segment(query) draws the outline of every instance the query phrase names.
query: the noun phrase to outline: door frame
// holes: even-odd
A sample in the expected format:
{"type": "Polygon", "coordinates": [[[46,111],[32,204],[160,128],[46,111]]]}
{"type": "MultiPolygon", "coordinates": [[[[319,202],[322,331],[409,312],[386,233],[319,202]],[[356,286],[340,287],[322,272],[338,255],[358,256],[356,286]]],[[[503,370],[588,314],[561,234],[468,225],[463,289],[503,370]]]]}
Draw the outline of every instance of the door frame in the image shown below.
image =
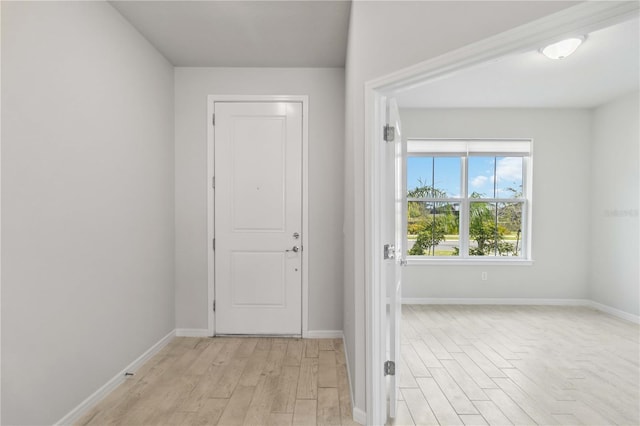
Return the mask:
{"type": "Polygon", "coordinates": [[[215,228],[214,213],[215,201],[213,183],[213,178],[215,174],[214,157],[215,153],[214,146],[214,125],[213,121],[214,107],[215,102],[298,102],[302,104],[302,228],[301,244],[303,248],[301,252],[302,260],[302,298],[301,303],[302,337],[308,337],[308,287],[310,247],[309,240],[308,205],[308,107],[309,96],[305,95],[207,95],[207,178],[206,182],[207,190],[207,232],[208,296],[207,301],[208,323],[208,336],[215,336],[215,314],[212,309],[215,297],[215,272],[214,251],[212,242],[215,237],[215,228]]]}
{"type": "Polygon", "coordinates": [[[383,164],[384,158],[382,131],[385,121],[384,107],[387,99],[402,91],[445,77],[466,69],[506,56],[536,49],[575,34],[586,34],[637,16],[639,8],[638,2],[617,3],[603,2],[586,2],[571,7],[437,57],[367,82],[364,89],[365,114],[364,127],[365,215],[364,219],[365,257],[364,261],[365,317],[366,424],[386,424],[386,393],[383,366],[385,355],[386,288],[382,279],[382,264],[383,242],[381,236],[381,226],[384,220],[383,197],[384,186],[377,172],[383,164]]]}

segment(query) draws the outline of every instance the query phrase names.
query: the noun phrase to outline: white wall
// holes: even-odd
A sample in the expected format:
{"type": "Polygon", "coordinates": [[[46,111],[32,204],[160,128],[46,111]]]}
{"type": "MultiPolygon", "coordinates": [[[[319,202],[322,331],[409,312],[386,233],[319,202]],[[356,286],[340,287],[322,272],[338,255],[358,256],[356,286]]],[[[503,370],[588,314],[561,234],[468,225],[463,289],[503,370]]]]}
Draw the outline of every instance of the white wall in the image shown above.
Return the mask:
{"type": "Polygon", "coordinates": [[[587,296],[587,271],[589,263],[589,233],[590,187],[584,183],[589,180],[591,110],[551,109],[407,109],[401,111],[404,138],[533,138],[533,201],[532,266],[431,266],[415,265],[404,267],[403,298],[511,298],[582,299],[587,296]],[[487,271],[488,279],[482,282],[480,274],[487,271]]]}
{"type": "Polygon", "coordinates": [[[354,407],[359,410],[365,410],[365,368],[364,213],[364,83],[370,80],[510,29],[575,4],[570,2],[490,2],[476,1],[460,2],[440,1],[418,2],[374,1],[357,1],[352,4],[346,67],[346,88],[345,203],[344,218],[345,222],[344,327],[346,346],[354,389],[354,407]]]}
{"type": "Polygon", "coordinates": [[[342,286],[343,266],[342,235],[344,94],[344,69],[293,69],[227,68],[175,68],[175,132],[176,268],[176,323],[178,328],[206,329],[208,309],[207,296],[207,160],[207,95],[309,95],[309,233],[305,250],[309,256],[309,330],[342,330],[342,286]]]}
{"type": "Polygon", "coordinates": [[[109,4],[102,2],[2,2],[2,364],[2,424],[53,424],[174,328],[173,245],[173,68],[109,4]]]}
{"type": "Polygon", "coordinates": [[[635,92],[595,109],[593,116],[593,128],[591,170],[589,185],[591,196],[590,204],[591,220],[589,231],[591,238],[591,252],[589,273],[590,297],[595,301],[634,315],[640,315],[639,247],[640,233],[638,212],[639,206],[639,165],[640,127],[639,94],[635,92]]]}

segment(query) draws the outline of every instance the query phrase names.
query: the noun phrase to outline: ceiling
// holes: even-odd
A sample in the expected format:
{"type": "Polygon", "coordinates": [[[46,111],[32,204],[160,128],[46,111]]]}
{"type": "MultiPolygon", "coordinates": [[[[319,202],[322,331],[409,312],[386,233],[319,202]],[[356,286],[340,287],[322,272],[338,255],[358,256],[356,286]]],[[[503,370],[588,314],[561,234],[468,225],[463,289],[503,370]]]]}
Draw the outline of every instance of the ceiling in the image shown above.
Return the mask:
{"type": "MultiPolygon", "coordinates": [[[[137,1],[122,0],[109,2],[148,39],[174,66],[197,67],[344,67],[345,63],[351,0],[303,0],[299,1],[267,0],[194,1],[184,0],[137,1]]],[[[548,59],[535,50],[505,57],[398,94],[398,103],[403,108],[492,107],[591,108],[602,104],[618,96],[639,88],[640,72],[640,21],[636,18],[617,25],[593,32],[573,56],[557,61],[548,59]]]]}
{"type": "Polygon", "coordinates": [[[175,66],[206,67],[344,67],[345,62],[351,2],[347,0],[283,1],[183,1],[110,1],[112,5],[175,66]]]}
{"type": "Polygon", "coordinates": [[[640,80],[640,21],[636,18],[619,24],[593,32],[573,55],[562,60],[551,60],[540,54],[537,50],[513,55],[463,71],[454,75],[405,92],[397,96],[398,104],[405,108],[499,108],[503,107],[578,108],[591,108],[605,103],[621,95],[638,89],[640,80]]]}

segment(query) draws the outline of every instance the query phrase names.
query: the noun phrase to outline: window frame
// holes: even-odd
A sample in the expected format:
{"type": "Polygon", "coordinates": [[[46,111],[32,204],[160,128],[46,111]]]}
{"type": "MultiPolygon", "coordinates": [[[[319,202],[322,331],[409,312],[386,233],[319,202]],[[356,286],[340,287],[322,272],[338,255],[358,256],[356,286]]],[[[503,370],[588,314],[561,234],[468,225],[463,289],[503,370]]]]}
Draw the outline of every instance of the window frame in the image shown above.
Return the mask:
{"type": "Polygon", "coordinates": [[[460,207],[459,222],[459,228],[460,256],[430,256],[408,255],[408,246],[403,254],[408,265],[473,265],[484,264],[533,265],[532,246],[532,199],[533,139],[480,139],[408,138],[406,154],[404,160],[405,175],[403,184],[404,190],[403,195],[405,212],[403,216],[405,233],[404,238],[408,241],[407,227],[408,223],[407,209],[410,201],[433,203],[458,203],[460,207]],[[471,239],[469,234],[470,222],[470,206],[472,202],[501,203],[522,203],[522,214],[521,223],[522,233],[520,256],[469,256],[469,250],[471,239]],[[522,190],[523,196],[519,198],[494,198],[496,197],[473,199],[469,198],[468,177],[469,157],[522,157],[522,190]],[[444,198],[428,197],[408,197],[407,182],[407,163],[409,157],[454,157],[459,158],[461,163],[460,174],[460,197],[448,197],[444,198]],[[445,142],[454,148],[450,150],[430,151],[409,151],[410,142],[445,142]],[[526,152],[506,149],[484,150],[478,148],[497,147],[502,145],[506,148],[513,146],[510,142],[529,146],[526,152]]]}

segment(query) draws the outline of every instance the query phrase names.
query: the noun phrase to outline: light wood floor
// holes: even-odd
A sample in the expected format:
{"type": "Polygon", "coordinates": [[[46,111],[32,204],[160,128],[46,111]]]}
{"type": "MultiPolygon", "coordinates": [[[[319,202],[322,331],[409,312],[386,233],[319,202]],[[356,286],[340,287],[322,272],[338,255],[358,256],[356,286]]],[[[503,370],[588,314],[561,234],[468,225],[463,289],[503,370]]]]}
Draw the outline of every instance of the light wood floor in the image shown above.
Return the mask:
{"type": "Polygon", "coordinates": [[[228,338],[182,338],[175,339],[136,373],[79,421],[80,425],[314,425],[353,425],[351,403],[342,341],[338,339],[228,338]]]}
{"type": "Polygon", "coordinates": [[[639,326],[587,308],[579,307],[552,307],[404,305],[401,344],[404,369],[400,369],[401,399],[398,416],[392,425],[512,425],[640,425],[639,372],[639,326]]]}

